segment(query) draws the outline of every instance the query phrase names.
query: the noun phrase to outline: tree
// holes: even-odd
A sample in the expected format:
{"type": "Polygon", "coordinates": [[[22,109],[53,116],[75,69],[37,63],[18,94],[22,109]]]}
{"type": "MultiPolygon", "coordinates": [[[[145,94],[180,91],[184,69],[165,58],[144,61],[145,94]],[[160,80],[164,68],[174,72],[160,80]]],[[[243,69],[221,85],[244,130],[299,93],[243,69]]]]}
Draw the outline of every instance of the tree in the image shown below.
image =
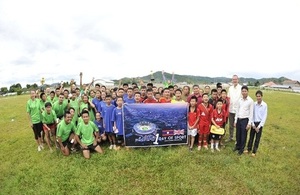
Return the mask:
{"type": "Polygon", "coordinates": [[[31,85],[30,84],[26,84],[26,88],[29,89],[30,89],[31,85]]]}
{"type": "Polygon", "coordinates": [[[6,87],[2,87],[1,90],[2,93],[7,93],[8,92],[8,88],[6,87]]]}
{"type": "Polygon", "coordinates": [[[22,92],[22,87],[20,83],[16,83],[18,84],[14,84],[10,86],[9,91],[10,92],[17,92],[21,90],[22,92]]]}
{"type": "Polygon", "coordinates": [[[39,86],[35,83],[31,86],[33,89],[37,89],[38,87],[39,86]]]}
{"type": "Polygon", "coordinates": [[[260,86],[260,82],[257,80],[254,85],[257,87],[258,86],[260,86]]]}
{"type": "Polygon", "coordinates": [[[22,89],[22,87],[20,83],[18,83],[14,85],[16,86],[14,87],[22,89]]]}

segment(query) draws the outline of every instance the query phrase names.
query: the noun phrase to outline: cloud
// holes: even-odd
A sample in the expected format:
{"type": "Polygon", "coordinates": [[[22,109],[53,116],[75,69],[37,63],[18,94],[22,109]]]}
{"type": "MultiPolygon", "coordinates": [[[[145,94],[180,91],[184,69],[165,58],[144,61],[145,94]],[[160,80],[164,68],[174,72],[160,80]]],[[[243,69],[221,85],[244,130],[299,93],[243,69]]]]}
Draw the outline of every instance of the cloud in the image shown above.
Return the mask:
{"type": "Polygon", "coordinates": [[[17,59],[11,62],[13,64],[17,66],[22,65],[29,65],[34,64],[34,61],[31,59],[27,57],[23,56],[22,56],[17,59]]]}
{"type": "Polygon", "coordinates": [[[174,72],[178,74],[216,77],[221,76],[230,77],[234,74],[244,77],[252,77],[256,78],[285,76],[299,81],[300,49],[300,11],[297,1],[253,1],[249,2],[237,1],[191,1],[183,3],[179,1],[153,1],[149,2],[133,1],[91,1],[87,2],[67,1],[46,1],[30,0],[26,1],[0,0],[0,49],[1,53],[0,64],[0,85],[8,85],[18,82],[30,83],[37,82],[43,77],[48,81],[58,82],[73,78],[79,80],[79,71],[84,73],[84,82],[89,82],[92,77],[118,79],[124,77],[135,77],[147,75],[152,71],[159,71],[174,72]]]}

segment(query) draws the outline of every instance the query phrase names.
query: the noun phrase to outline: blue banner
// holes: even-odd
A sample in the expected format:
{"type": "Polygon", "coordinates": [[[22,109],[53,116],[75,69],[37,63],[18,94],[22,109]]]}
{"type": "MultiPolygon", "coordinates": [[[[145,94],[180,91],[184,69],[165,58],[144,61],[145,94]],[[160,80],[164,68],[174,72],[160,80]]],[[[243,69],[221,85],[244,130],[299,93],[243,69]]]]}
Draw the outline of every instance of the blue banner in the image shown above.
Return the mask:
{"type": "Polygon", "coordinates": [[[124,104],[123,108],[124,118],[124,135],[125,145],[129,147],[144,147],[155,146],[176,145],[187,144],[187,114],[188,110],[187,103],[152,103],[148,104],[124,104]]]}

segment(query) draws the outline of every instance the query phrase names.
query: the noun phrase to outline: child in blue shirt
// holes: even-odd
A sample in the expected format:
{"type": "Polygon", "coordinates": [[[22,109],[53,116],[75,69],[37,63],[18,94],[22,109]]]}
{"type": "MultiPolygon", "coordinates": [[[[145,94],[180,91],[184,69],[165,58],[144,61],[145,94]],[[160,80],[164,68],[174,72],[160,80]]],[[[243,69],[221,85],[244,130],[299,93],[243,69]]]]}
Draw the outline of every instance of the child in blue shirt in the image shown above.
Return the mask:
{"type": "MultiPolygon", "coordinates": [[[[124,133],[123,122],[123,114],[122,110],[123,104],[123,98],[121,97],[117,97],[116,102],[117,106],[118,107],[114,108],[112,115],[113,129],[115,134],[116,134],[118,142],[121,146],[124,145],[123,137],[124,133]]],[[[116,147],[115,149],[117,149],[116,147]]]]}
{"type": "Polygon", "coordinates": [[[107,140],[106,133],[105,135],[105,130],[103,126],[103,118],[101,116],[100,112],[97,112],[96,114],[96,118],[94,122],[97,127],[98,127],[99,133],[99,137],[97,141],[99,145],[102,142],[107,140]]]}

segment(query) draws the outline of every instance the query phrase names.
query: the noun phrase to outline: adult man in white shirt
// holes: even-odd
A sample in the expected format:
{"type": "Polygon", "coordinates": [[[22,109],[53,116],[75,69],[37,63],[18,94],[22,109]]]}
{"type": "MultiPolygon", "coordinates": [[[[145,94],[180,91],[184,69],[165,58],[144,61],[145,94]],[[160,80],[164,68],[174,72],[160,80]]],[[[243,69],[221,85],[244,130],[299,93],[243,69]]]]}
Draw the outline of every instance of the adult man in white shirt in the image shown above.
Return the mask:
{"type": "Polygon", "coordinates": [[[239,155],[243,154],[246,143],[247,136],[247,132],[250,128],[253,120],[253,111],[254,103],[252,99],[248,94],[248,87],[246,86],[242,86],[241,90],[242,96],[243,97],[239,99],[237,106],[234,124],[234,127],[236,127],[236,144],[234,150],[234,151],[238,151],[238,155],[239,155]]]}
{"type": "Polygon", "coordinates": [[[229,87],[228,96],[230,98],[229,111],[229,138],[225,141],[228,142],[233,141],[234,131],[234,120],[236,112],[237,105],[239,100],[241,97],[241,87],[242,87],[238,82],[238,77],[237,75],[233,75],[232,80],[232,86],[229,87]]]}
{"type": "Polygon", "coordinates": [[[262,132],[263,127],[265,123],[267,116],[267,105],[262,99],[263,95],[262,91],[258,90],[256,93],[256,97],[257,101],[254,103],[253,118],[252,127],[250,132],[250,136],[247,147],[249,149],[244,152],[246,153],[250,152],[252,150],[252,156],[255,157],[259,144],[262,132]],[[252,149],[254,139],[255,136],[255,140],[253,150],[252,149]]]}

